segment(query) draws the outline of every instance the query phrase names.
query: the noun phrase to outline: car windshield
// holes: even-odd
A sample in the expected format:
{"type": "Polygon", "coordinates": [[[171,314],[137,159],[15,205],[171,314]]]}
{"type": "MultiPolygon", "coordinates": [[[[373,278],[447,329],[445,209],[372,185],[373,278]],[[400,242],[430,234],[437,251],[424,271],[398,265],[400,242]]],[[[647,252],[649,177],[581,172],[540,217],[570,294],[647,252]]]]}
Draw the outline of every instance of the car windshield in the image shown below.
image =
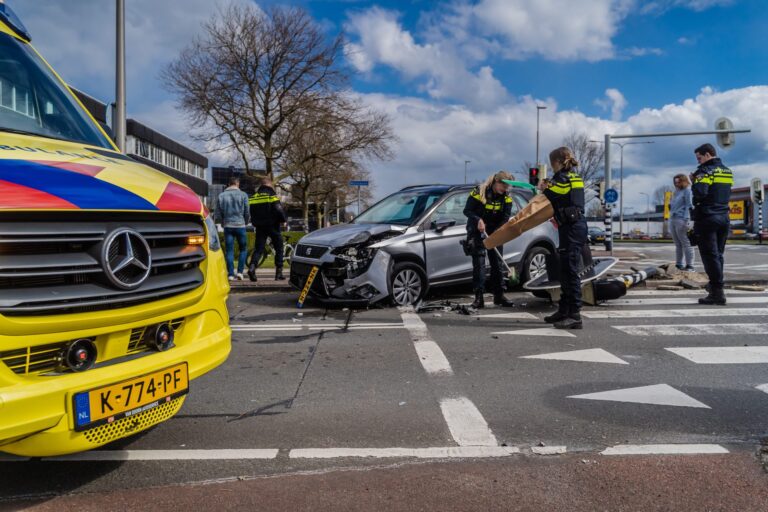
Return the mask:
{"type": "Polygon", "coordinates": [[[8,34],[0,33],[0,131],[26,134],[63,140],[81,142],[96,146],[112,149],[108,141],[49,68],[29,45],[17,40],[8,34]]]}
{"type": "Polygon", "coordinates": [[[444,195],[444,190],[419,190],[417,191],[400,191],[384,199],[364,212],[353,221],[358,224],[369,223],[402,225],[409,226],[415,221],[433,204],[444,195]]]}

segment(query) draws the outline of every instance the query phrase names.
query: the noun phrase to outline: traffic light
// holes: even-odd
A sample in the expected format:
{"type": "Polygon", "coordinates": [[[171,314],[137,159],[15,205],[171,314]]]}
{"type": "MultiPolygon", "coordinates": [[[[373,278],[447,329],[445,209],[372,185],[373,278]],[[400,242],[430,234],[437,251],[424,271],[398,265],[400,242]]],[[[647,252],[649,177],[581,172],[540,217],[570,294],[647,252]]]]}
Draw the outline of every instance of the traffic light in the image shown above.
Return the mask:
{"type": "Polygon", "coordinates": [[[529,168],[529,183],[534,186],[537,186],[539,182],[539,168],[537,167],[533,167],[529,168]]]}
{"type": "Polygon", "coordinates": [[[751,197],[753,202],[761,204],[764,200],[764,189],[762,181],[760,178],[753,178],[751,181],[751,197]]]}
{"type": "MultiPolygon", "coordinates": [[[[732,147],[735,143],[735,134],[731,133],[717,133],[717,142],[720,147],[725,148],[732,147]]],[[[733,124],[730,119],[723,117],[720,118],[715,121],[715,130],[733,130],[733,124]]]]}

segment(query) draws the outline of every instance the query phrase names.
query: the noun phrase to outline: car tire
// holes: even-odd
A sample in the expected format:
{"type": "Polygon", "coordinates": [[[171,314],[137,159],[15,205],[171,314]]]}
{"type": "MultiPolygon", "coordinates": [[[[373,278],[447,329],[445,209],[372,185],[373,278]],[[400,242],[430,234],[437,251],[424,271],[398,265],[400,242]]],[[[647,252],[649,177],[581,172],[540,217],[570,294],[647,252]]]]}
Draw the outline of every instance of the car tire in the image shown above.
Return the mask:
{"type": "Polygon", "coordinates": [[[541,272],[546,271],[546,257],[552,253],[545,247],[539,246],[535,246],[530,249],[526,255],[522,269],[522,282],[525,283],[539,276],[541,272]]]}
{"type": "Polygon", "coordinates": [[[425,272],[419,265],[407,262],[403,262],[394,264],[391,272],[389,284],[390,284],[390,300],[397,306],[416,305],[426,294],[428,284],[425,272]]]}

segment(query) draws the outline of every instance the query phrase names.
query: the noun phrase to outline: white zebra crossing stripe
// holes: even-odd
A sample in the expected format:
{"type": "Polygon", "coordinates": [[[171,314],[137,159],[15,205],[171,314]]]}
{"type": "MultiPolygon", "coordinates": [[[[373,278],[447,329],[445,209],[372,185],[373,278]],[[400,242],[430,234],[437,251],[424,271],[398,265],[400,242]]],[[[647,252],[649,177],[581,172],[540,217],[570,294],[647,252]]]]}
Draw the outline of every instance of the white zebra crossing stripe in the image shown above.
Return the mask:
{"type": "Polygon", "coordinates": [[[682,318],[699,317],[747,316],[751,317],[758,316],[768,316],[768,308],[721,308],[715,309],[700,308],[682,309],[644,310],[645,309],[624,310],[582,311],[581,315],[587,318],[593,319],[650,318],[673,318],[678,317],[682,318]]]}
{"type": "Polygon", "coordinates": [[[482,415],[474,404],[469,399],[462,397],[441,400],[440,405],[445,420],[454,439],[459,446],[488,446],[493,447],[498,446],[498,442],[482,415]]]}
{"type": "Polygon", "coordinates": [[[669,351],[698,364],[745,364],[768,363],[768,346],[740,346],[736,347],[681,347],[665,348],[669,351]]]}
{"type": "MultiPolygon", "coordinates": [[[[666,297],[683,296],[692,296],[701,297],[705,290],[652,290],[643,290],[629,291],[626,296],[628,298],[636,298],[658,296],[666,297]]],[[[768,296],[768,293],[764,292],[742,291],[734,291],[728,290],[728,297],[743,296],[768,296]]]]}
{"type": "Polygon", "coordinates": [[[590,349],[570,351],[552,353],[526,356],[520,358],[570,361],[602,363],[623,364],[630,364],[599,347],[595,349],[590,349]]]}
{"type": "MultiPolygon", "coordinates": [[[[706,292],[702,291],[700,297],[682,297],[660,298],[619,299],[610,301],[610,306],[628,306],[651,305],[661,306],[662,305],[681,305],[698,304],[698,298],[703,298],[706,292]]],[[[768,303],[768,296],[762,294],[753,296],[739,296],[733,297],[728,294],[726,294],[728,304],[764,304],[768,303]]]]}
{"type": "Polygon", "coordinates": [[[523,312],[517,312],[513,313],[507,313],[491,314],[477,315],[476,319],[477,318],[484,319],[507,319],[530,320],[538,320],[538,317],[531,313],[523,312]]]}
{"type": "Polygon", "coordinates": [[[687,336],[710,335],[755,335],[768,334],[768,324],[749,324],[739,323],[737,324],[681,324],[659,325],[643,325],[613,326],[613,328],[621,331],[629,335],[638,336],[687,336]]]}
{"type": "Polygon", "coordinates": [[[711,409],[707,405],[666,384],[659,384],[654,385],[620,389],[580,395],[570,396],[567,398],[595,400],[671,406],[682,407],[702,408],[711,409]]]}
{"type": "Polygon", "coordinates": [[[619,445],[605,449],[601,454],[604,455],[658,455],[662,454],[666,455],[681,454],[726,454],[730,452],[727,449],[719,445],[711,444],[658,444],[654,445],[619,445]]]}

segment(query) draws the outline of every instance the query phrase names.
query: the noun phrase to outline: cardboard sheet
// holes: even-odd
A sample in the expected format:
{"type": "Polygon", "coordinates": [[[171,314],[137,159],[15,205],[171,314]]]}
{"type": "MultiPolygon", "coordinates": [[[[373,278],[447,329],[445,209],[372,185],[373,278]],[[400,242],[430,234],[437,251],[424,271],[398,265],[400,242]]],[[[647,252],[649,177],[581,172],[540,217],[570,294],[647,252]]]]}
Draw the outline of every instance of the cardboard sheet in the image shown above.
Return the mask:
{"type": "Polygon", "coordinates": [[[518,237],[525,232],[532,229],[548,220],[554,216],[554,211],[552,205],[544,194],[538,194],[532,198],[530,202],[505,224],[498,229],[482,242],[487,249],[492,249],[518,237]]]}

